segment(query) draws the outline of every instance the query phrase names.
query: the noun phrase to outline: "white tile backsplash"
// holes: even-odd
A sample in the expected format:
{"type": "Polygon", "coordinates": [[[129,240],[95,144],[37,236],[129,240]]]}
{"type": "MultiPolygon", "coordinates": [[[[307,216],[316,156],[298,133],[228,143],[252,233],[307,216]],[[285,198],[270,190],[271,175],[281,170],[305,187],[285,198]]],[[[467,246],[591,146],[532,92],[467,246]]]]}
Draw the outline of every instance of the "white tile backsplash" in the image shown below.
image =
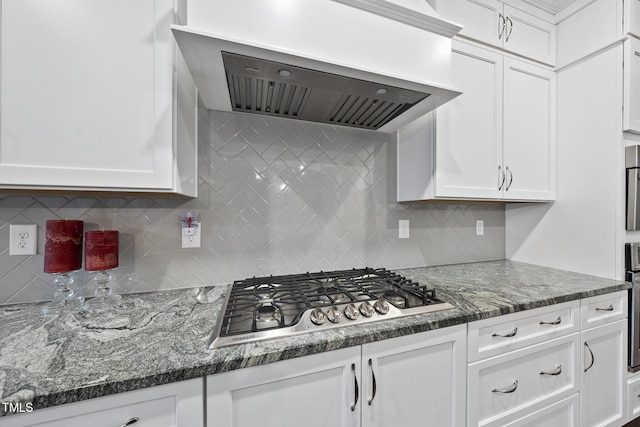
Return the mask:
{"type": "MultiPolygon", "coordinates": [[[[504,259],[504,206],[500,204],[448,203],[415,203],[399,204],[395,202],[395,139],[392,135],[346,128],[231,113],[213,112],[201,109],[199,120],[199,195],[198,199],[112,196],[24,196],[0,194],[0,304],[51,299],[51,278],[43,272],[44,226],[47,219],[64,218],[85,220],[85,229],[107,228],[120,230],[120,267],[114,271],[114,288],[121,293],[230,283],[243,277],[368,266],[394,268],[499,259],[504,259]],[[38,256],[9,256],[9,223],[36,223],[39,227],[38,256]],[[202,219],[202,247],[198,249],[181,249],[178,217],[182,211],[197,211],[202,219]],[[411,239],[398,239],[398,219],[410,219],[411,239]],[[475,219],[484,219],[485,236],[475,236],[475,219]]],[[[78,272],[76,282],[82,293],[91,294],[95,286],[88,273],[78,272]]]]}

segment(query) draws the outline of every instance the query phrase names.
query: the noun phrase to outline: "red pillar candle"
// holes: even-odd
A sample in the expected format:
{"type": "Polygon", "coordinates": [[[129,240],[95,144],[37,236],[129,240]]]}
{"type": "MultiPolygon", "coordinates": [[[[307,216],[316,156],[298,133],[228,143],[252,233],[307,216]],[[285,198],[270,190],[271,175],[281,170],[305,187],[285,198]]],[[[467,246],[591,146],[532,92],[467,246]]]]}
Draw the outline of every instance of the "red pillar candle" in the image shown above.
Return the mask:
{"type": "Polygon", "coordinates": [[[85,271],[102,271],[118,267],[118,250],[119,232],[115,230],[104,230],[102,231],[91,231],[85,232],[85,237],[84,241],[85,247],[85,271]]]}
{"type": "Polygon", "coordinates": [[[46,238],[44,260],[44,272],[49,273],[64,273],[80,269],[82,265],[82,251],[83,229],[84,222],[80,220],[46,220],[46,238]]]}

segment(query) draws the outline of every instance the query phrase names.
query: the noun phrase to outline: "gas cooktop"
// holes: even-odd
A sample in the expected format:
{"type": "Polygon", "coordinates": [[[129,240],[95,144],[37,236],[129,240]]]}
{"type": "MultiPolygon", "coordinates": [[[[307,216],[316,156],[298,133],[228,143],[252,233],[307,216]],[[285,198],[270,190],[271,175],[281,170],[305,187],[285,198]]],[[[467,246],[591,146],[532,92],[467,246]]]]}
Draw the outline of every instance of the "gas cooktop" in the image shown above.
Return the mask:
{"type": "Polygon", "coordinates": [[[236,281],[228,288],[223,310],[211,338],[209,348],[213,348],[305,333],[343,326],[354,325],[409,315],[431,312],[453,308],[451,304],[442,301],[436,297],[434,290],[385,269],[367,268],[359,269],[254,278],[236,281]]]}

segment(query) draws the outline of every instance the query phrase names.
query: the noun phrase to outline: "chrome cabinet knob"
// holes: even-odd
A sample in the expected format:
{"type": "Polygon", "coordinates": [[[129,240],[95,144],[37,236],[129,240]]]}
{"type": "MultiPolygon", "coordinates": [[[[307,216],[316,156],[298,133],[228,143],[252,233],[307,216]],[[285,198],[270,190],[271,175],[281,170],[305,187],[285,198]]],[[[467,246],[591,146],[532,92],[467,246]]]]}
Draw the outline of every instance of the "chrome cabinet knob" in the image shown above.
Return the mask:
{"type": "Polygon", "coordinates": [[[360,313],[354,304],[350,304],[345,307],[344,312],[345,315],[348,319],[353,320],[357,319],[359,317],[360,313]]]}
{"type": "Polygon", "coordinates": [[[389,311],[389,305],[383,298],[379,298],[374,304],[374,307],[377,312],[383,315],[388,313],[389,311]]]}
{"type": "Polygon", "coordinates": [[[373,306],[367,301],[366,301],[361,304],[360,305],[359,310],[362,315],[366,317],[372,317],[375,312],[375,310],[373,306]]]}
{"type": "Polygon", "coordinates": [[[316,308],[311,311],[310,315],[310,319],[313,323],[317,325],[321,325],[325,323],[327,317],[323,311],[319,308],[316,308]]]}
{"type": "Polygon", "coordinates": [[[343,319],[343,315],[341,311],[336,307],[332,307],[328,310],[327,315],[327,317],[330,322],[334,323],[338,323],[343,319]]]}

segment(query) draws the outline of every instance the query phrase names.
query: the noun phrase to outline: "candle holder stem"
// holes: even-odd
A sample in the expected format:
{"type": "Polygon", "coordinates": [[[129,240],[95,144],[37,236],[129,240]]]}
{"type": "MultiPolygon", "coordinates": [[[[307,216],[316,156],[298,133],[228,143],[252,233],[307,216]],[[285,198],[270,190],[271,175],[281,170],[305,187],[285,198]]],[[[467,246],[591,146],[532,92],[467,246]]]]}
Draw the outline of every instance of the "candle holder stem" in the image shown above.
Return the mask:
{"type": "Polygon", "coordinates": [[[111,281],[112,277],[109,271],[103,270],[105,271],[98,271],[95,277],[95,280],[98,286],[93,294],[96,296],[84,304],[90,308],[104,305],[105,303],[116,304],[121,300],[121,296],[117,294],[113,294],[113,289],[108,285],[111,281]]]}
{"type": "Polygon", "coordinates": [[[44,305],[42,310],[44,314],[51,314],[58,313],[63,309],[69,305],[72,301],[79,304],[83,301],[81,300],[71,300],[75,293],[71,288],[74,280],[70,272],[64,272],[66,273],[56,274],[53,283],[55,287],[54,298],[51,302],[44,305]]]}

